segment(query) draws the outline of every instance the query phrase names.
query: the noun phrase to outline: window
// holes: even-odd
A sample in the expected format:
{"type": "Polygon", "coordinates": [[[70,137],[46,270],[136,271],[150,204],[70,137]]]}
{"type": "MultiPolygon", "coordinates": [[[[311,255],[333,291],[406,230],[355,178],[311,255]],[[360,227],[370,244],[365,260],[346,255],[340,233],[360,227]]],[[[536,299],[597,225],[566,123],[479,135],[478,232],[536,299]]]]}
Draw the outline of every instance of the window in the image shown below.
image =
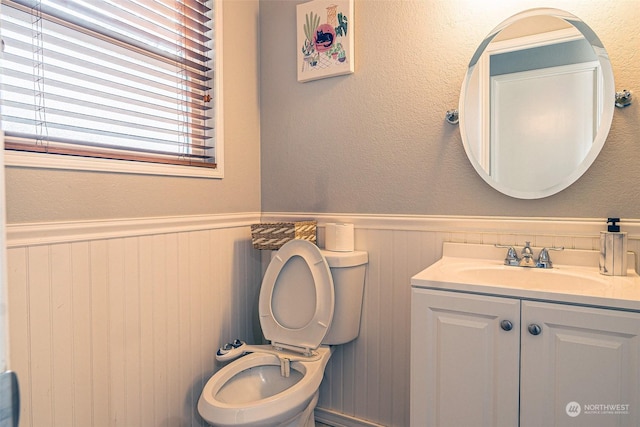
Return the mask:
{"type": "Polygon", "coordinates": [[[220,72],[214,73],[216,56],[220,56],[220,13],[214,7],[218,0],[2,0],[0,29],[4,45],[2,68],[2,126],[5,133],[5,152],[8,164],[25,161],[36,166],[221,177],[221,130],[214,121],[220,110],[220,72]]]}

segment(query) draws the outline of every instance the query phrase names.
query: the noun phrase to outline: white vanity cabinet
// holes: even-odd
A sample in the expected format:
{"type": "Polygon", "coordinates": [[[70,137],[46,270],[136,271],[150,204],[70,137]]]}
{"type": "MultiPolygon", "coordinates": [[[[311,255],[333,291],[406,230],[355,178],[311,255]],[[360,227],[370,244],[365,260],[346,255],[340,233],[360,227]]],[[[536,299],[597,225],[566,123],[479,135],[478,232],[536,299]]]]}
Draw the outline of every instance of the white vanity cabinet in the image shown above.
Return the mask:
{"type": "Polygon", "coordinates": [[[530,300],[522,298],[482,295],[414,287],[412,291],[411,350],[411,427],[503,426],[507,427],[556,426],[640,426],[640,313],[636,312],[530,300]]]}
{"type": "Polygon", "coordinates": [[[640,427],[640,313],[615,310],[522,300],[522,324],[521,333],[520,426],[577,426],[584,427],[629,426],[640,427]],[[540,334],[534,335],[530,331],[539,325],[540,334]]]}
{"type": "Polygon", "coordinates": [[[500,298],[413,288],[412,292],[411,355],[411,377],[410,406],[412,427],[517,426],[519,393],[519,348],[520,302],[516,299],[500,298]],[[511,331],[505,331],[499,326],[502,321],[511,321],[511,331]]]}

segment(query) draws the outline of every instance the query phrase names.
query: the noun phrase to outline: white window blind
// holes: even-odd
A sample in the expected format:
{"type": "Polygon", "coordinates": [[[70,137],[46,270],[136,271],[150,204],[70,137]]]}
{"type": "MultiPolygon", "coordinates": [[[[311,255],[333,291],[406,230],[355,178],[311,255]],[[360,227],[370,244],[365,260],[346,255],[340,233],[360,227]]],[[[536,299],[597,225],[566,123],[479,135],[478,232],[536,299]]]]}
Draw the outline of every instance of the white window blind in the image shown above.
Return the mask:
{"type": "Polygon", "coordinates": [[[32,151],[44,153],[216,168],[213,99],[213,0],[2,0],[0,30],[4,45],[2,68],[1,116],[7,150],[32,151]]]}

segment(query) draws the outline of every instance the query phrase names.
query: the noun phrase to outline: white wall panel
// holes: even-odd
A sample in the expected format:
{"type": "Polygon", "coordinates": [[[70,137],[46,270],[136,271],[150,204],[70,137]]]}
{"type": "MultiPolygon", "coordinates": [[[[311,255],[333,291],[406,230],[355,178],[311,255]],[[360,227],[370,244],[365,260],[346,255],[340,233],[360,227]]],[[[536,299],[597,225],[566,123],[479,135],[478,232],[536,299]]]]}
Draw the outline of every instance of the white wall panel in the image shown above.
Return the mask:
{"type": "MultiPolygon", "coordinates": [[[[196,403],[205,382],[219,366],[213,359],[218,346],[236,337],[256,343],[261,337],[256,315],[261,271],[267,254],[251,248],[249,224],[261,220],[256,216],[233,215],[211,218],[165,219],[166,227],[156,220],[8,226],[8,245],[11,364],[20,376],[22,395],[22,427],[59,426],[204,426],[196,412],[196,403]]],[[[409,416],[410,278],[440,257],[444,241],[521,245],[529,239],[533,246],[563,245],[575,249],[597,249],[603,220],[544,219],[306,214],[263,214],[263,221],[318,218],[320,246],[324,241],[324,222],[353,222],[356,227],[356,249],[369,252],[360,335],[356,341],[337,347],[325,371],[317,417],[347,426],[370,426],[407,427],[409,416]]],[[[640,221],[628,221],[623,224],[629,233],[629,251],[640,252],[640,221]]]]}
{"type": "MultiPolygon", "coordinates": [[[[319,245],[324,244],[324,222],[350,222],[355,224],[355,248],[369,252],[360,335],[356,341],[337,347],[326,369],[316,416],[318,420],[354,427],[375,425],[405,427],[409,425],[410,283],[411,277],[440,258],[444,241],[492,244],[501,243],[522,246],[527,239],[535,246],[563,246],[576,249],[599,249],[599,230],[604,228],[604,220],[494,218],[410,216],[315,214],[263,214],[263,221],[285,221],[303,217],[316,217],[319,223],[319,245]]],[[[640,221],[628,221],[623,225],[629,233],[629,251],[640,252],[640,221]]]]}
{"type": "Polygon", "coordinates": [[[228,226],[216,221],[210,229],[145,233],[139,236],[128,230],[123,237],[94,238],[88,241],[62,236],[47,244],[9,244],[9,289],[11,356],[13,369],[19,374],[22,399],[21,426],[126,426],[205,426],[197,414],[196,404],[205,382],[217,368],[214,355],[221,344],[235,338],[253,341],[253,328],[247,308],[257,298],[260,280],[260,255],[251,246],[249,226],[229,222],[228,226]]]}

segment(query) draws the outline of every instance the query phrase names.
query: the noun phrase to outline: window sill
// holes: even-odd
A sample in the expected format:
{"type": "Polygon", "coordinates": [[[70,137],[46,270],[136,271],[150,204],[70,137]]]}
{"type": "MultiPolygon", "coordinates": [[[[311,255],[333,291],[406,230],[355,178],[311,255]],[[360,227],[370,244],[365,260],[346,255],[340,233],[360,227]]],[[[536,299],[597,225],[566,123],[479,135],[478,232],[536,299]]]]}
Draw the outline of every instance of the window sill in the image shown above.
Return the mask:
{"type": "Polygon", "coordinates": [[[49,155],[38,153],[8,151],[4,151],[5,166],[12,167],[47,169],[59,169],[70,170],[148,175],[172,176],[202,178],[222,179],[224,175],[221,164],[215,169],[174,165],[170,165],[127,161],[82,157],[49,155]]]}

